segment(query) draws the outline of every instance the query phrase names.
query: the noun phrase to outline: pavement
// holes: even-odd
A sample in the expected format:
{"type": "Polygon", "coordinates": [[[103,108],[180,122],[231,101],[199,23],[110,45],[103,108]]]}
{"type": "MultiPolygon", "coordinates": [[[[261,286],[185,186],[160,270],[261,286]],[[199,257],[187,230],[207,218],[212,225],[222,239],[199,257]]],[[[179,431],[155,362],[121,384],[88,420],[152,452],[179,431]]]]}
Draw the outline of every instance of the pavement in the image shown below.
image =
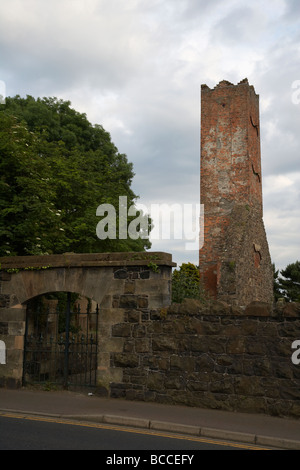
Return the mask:
{"type": "Polygon", "coordinates": [[[196,436],[206,438],[213,438],[253,444],[270,448],[289,450],[300,450],[300,420],[268,416],[261,414],[253,414],[223,411],[181,406],[159,404],[108,398],[103,398],[87,392],[55,391],[45,391],[23,388],[15,390],[11,390],[0,388],[0,416],[9,413],[13,413],[82,421],[115,425],[196,436]]]}

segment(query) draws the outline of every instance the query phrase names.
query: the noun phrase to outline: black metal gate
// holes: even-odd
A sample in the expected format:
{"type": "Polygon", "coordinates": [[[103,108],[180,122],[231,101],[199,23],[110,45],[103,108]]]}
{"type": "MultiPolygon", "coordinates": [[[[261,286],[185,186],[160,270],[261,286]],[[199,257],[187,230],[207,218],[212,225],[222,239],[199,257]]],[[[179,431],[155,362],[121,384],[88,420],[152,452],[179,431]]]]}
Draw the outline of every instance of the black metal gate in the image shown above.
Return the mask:
{"type": "Polygon", "coordinates": [[[96,384],[98,341],[97,337],[99,309],[98,305],[93,313],[88,304],[86,312],[81,312],[79,307],[71,310],[71,294],[68,292],[66,308],[62,311],[57,308],[54,312],[47,308],[28,308],[27,312],[24,351],[23,385],[38,384],[59,385],[66,388],[89,386],[93,388],[96,384]]]}

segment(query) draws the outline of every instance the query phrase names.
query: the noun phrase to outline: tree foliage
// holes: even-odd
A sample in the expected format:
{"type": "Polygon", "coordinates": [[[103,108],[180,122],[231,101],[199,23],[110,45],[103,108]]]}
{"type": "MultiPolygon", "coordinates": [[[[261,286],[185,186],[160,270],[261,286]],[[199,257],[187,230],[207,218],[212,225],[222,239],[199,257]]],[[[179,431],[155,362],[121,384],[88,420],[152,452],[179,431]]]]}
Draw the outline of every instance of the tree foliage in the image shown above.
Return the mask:
{"type": "Polygon", "coordinates": [[[300,261],[295,262],[290,264],[284,269],[280,271],[281,277],[277,276],[275,285],[277,290],[281,293],[281,297],[284,297],[287,301],[292,302],[300,302],[300,261]]]}
{"type": "Polygon", "coordinates": [[[204,300],[205,296],[203,287],[200,280],[200,276],[198,267],[191,263],[183,263],[180,268],[173,271],[172,278],[172,301],[177,303],[181,303],[185,298],[191,298],[195,299],[204,300]]]}
{"type": "Polygon", "coordinates": [[[273,270],[273,288],[274,300],[277,301],[281,298],[283,297],[283,295],[281,291],[280,283],[279,270],[276,270],[275,263],[272,264],[273,270]]]}
{"type": "Polygon", "coordinates": [[[87,120],[86,115],[73,110],[70,102],[51,98],[35,99],[30,96],[23,98],[17,96],[13,98],[6,98],[6,104],[0,107],[0,256],[61,253],[68,251],[80,252],[141,251],[151,246],[147,239],[99,240],[96,235],[96,226],[99,221],[95,211],[100,204],[109,203],[118,208],[119,196],[127,196],[128,208],[136,203],[137,197],[131,188],[133,176],[133,167],[125,154],[121,154],[112,142],[110,135],[99,125],[93,125],[87,120]]]}

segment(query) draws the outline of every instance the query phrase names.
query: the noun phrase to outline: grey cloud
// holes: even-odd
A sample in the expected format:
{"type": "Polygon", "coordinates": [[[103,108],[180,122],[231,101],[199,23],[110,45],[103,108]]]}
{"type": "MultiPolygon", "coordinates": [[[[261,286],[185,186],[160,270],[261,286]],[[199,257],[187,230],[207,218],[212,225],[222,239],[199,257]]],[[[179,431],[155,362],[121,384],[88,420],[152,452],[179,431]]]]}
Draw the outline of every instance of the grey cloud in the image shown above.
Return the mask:
{"type": "Polygon", "coordinates": [[[239,46],[242,42],[244,45],[248,42],[250,48],[253,43],[256,43],[260,32],[262,32],[265,25],[259,13],[255,8],[245,7],[238,7],[230,12],[215,24],[211,33],[211,40],[215,43],[224,43],[230,46],[239,46]]]}
{"type": "MultiPolygon", "coordinates": [[[[258,66],[257,73],[258,79],[257,87],[261,99],[269,102],[268,106],[265,110],[261,109],[261,126],[262,156],[266,174],[284,174],[293,171],[300,171],[299,150],[299,133],[300,111],[300,104],[293,103],[293,81],[300,77],[298,74],[300,55],[295,48],[293,41],[289,41],[285,44],[276,43],[276,47],[271,48],[266,55],[266,66],[264,71],[260,71],[258,66]]],[[[257,75],[254,70],[253,76],[257,75]]]]}
{"type": "Polygon", "coordinates": [[[29,18],[25,15],[24,23],[20,20],[21,12],[10,18],[2,18],[0,38],[2,57],[5,61],[5,68],[19,71],[19,77],[23,76],[34,85],[40,81],[45,76],[50,84],[56,84],[61,91],[77,84],[88,82],[90,86],[108,88],[122,88],[133,74],[138,74],[143,59],[142,55],[141,44],[149,39],[144,34],[141,24],[135,21],[136,16],[121,8],[124,18],[116,11],[108,11],[104,9],[103,2],[97,16],[93,11],[76,11],[72,2],[53,2],[57,7],[57,12],[49,4],[45,5],[40,2],[33,2],[35,14],[29,18]],[[50,21],[45,15],[39,16],[44,9],[49,12],[50,21]],[[17,33],[13,37],[10,31],[15,28],[17,33]]]}
{"type": "Polygon", "coordinates": [[[300,10],[300,4],[298,0],[285,0],[285,9],[286,7],[284,18],[285,18],[292,21],[299,18],[300,10]]]}

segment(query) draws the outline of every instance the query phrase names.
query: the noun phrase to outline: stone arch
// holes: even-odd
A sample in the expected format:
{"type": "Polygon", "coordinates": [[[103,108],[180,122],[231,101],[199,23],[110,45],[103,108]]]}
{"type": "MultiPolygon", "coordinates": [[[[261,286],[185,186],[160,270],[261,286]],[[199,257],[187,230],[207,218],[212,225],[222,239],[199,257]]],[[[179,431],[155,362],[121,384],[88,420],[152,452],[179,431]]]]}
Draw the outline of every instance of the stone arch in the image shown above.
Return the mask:
{"type": "Polygon", "coordinates": [[[111,269],[100,268],[70,267],[72,268],[57,267],[44,269],[21,271],[12,275],[10,281],[5,284],[7,295],[11,295],[10,302],[11,307],[24,304],[31,299],[50,292],[75,292],[84,297],[90,298],[101,305],[106,295],[113,291],[116,286],[112,286],[112,274],[111,269]]]}
{"type": "Polygon", "coordinates": [[[24,339],[22,385],[27,386],[31,384],[41,385],[46,383],[55,385],[57,387],[70,388],[95,387],[97,383],[97,370],[99,333],[99,308],[95,302],[91,302],[85,297],[76,295],[72,297],[71,292],[62,292],[58,294],[51,292],[30,299],[26,302],[25,332],[24,339]]]}
{"type": "Polygon", "coordinates": [[[6,367],[1,369],[0,386],[11,387],[18,387],[22,385],[25,328],[26,320],[26,304],[31,299],[50,292],[75,292],[96,302],[100,307],[102,327],[99,339],[101,343],[99,355],[99,383],[108,390],[111,381],[120,381],[122,374],[121,368],[111,368],[111,354],[123,351],[124,337],[111,334],[113,326],[123,322],[131,310],[133,317],[150,316],[150,310],[167,306],[171,304],[171,283],[172,267],[176,266],[170,254],[159,252],[134,253],[67,254],[61,255],[12,257],[0,258],[0,322],[1,326],[0,337],[6,344],[6,367]]]}

